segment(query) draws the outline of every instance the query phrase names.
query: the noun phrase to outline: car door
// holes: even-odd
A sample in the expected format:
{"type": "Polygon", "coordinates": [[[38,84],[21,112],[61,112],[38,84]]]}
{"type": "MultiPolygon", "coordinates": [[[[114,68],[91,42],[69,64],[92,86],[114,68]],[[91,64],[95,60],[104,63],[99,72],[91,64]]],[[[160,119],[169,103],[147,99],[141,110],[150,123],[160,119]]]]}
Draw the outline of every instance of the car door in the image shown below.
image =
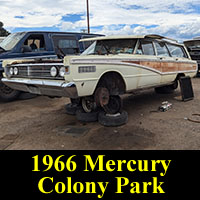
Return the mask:
{"type": "Polygon", "coordinates": [[[154,85],[160,84],[161,77],[160,74],[161,67],[160,65],[160,61],[157,59],[156,54],[152,40],[144,39],[140,39],[139,42],[139,44],[136,51],[136,54],[139,54],[138,58],[140,58],[140,63],[141,67],[140,72],[140,76],[138,81],[138,85],[139,89],[141,87],[155,86],[154,85]]]}

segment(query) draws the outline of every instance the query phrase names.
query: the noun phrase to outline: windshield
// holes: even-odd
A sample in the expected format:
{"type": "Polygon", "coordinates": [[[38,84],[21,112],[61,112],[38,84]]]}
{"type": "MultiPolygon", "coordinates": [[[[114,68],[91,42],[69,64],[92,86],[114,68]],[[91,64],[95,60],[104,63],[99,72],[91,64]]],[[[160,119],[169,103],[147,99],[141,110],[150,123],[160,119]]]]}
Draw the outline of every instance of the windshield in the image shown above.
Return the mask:
{"type": "Polygon", "coordinates": [[[84,55],[100,55],[125,53],[126,54],[133,54],[137,39],[115,39],[113,40],[102,40],[96,41],[87,49],[81,54],[84,55]]]}
{"type": "Polygon", "coordinates": [[[90,55],[94,54],[96,43],[96,41],[90,45],[81,55],[90,55]]]}
{"type": "Polygon", "coordinates": [[[192,41],[188,42],[185,42],[186,47],[191,48],[189,49],[200,48],[200,41],[192,41]]]}
{"type": "Polygon", "coordinates": [[[20,33],[15,33],[11,34],[7,37],[0,43],[0,47],[4,49],[5,51],[9,51],[13,49],[18,42],[23,38],[26,33],[24,32],[20,33]]]}

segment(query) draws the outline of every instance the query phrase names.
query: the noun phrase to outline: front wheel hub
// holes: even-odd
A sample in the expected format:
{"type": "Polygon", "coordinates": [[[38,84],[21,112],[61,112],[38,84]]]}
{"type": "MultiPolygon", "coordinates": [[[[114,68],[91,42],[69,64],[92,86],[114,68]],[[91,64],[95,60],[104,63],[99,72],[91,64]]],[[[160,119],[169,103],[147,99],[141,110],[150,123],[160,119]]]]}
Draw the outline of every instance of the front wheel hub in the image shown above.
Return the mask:
{"type": "Polygon", "coordinates": [[[103,87],[100,87],[96,90],[95,95],[95,101],[97,105],[103,107],[109,103],[109,99],[110,97],[108,89],[103,87]]]}

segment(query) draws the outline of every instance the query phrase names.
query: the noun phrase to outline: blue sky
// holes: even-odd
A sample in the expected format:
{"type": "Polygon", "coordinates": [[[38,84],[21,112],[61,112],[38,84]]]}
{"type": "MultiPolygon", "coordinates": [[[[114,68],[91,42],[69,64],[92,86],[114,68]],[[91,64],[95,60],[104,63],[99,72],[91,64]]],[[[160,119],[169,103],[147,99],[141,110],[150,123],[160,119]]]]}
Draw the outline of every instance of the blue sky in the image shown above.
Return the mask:
{"type": "MultiPolygon", "coordinates": [[[[200,36],[200,0],[153,0],[101,0],[89,0],[91,32],[109,35],[120,34],[132,34],[136,35],[147,34],[159,34],[177,39],[180,41],[198,36],[200,36]]],[[[1,15],[0,19],[4,24],[5,28],[12,32],[34,30],[57,31],[70,31],[77,32],[87,29],[86,14],[86,0],[35,0],[0,0],[0,11],[1,15]]]]}

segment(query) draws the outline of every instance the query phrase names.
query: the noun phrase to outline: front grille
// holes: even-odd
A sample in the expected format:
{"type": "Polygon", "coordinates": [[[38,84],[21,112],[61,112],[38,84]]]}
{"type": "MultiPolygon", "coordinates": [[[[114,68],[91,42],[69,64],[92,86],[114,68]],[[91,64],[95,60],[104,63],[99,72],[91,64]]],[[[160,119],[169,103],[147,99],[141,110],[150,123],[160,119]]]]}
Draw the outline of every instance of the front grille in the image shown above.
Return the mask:
{"type": "Polygon", "coordinates": [[[46,79],[50,79],[63,80],[64,78],[60,76],[59,77],[59,72],[58,74],[56,77],[52,77],[50,73],[50,70],[53,66],[57,68],[58,70],[58,72],[60,68],[63,67],[63,64],[59,63],[58,64],[54,63],[55,64],[48,64],[50,65],[44,64],[15,64],[8,67],[6,67],[6,74],[12,77],[19,78],[29,78],[46,79]],[[9,71],[11,67],[14,68],[18,68],[18,74],[16,75],[9,75],[9,71]]]}

